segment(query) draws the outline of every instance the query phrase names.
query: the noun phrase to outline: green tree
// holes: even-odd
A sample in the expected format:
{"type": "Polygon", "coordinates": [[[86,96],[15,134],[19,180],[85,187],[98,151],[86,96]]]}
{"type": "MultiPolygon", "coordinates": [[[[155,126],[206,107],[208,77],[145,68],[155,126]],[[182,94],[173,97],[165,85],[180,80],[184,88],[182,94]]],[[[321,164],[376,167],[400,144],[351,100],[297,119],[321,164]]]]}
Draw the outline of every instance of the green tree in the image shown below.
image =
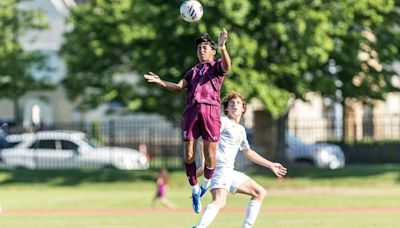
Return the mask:
{"type": "Polygon", "coordinates": [[[37,52],[32,52],[24,51],[19,41],[19,36],[29,29],[44,29],[46,26],[42,12],[36,11],[29,11],[20,9],[16,6],[23,1],[21,0],[0,1],[0,89],[0,98],[5,98],[12,99],[14,104],[14,118],[17,124],[21,124],[21,112],[18,101],[21,97],[29,91],[50,88],[50,86],[44,79],[40,80],[35,79],[32,72],[36,70],[45,69],[45,56],[37,52]]]}
{"type": "MultiPolygon", "coordinates": [[[[397,14],[393,0],[346,0],[340,1],[302,0],[282,0],[278,1],[256,0],[203,0],[204,15],[200,22],[194,23],[186,23],[178,16],[180,0],[163,1],[159,0],[119,0],[113,1],[91,0],[86,4],[77,8],[72,12],[71,21],[74,29],[66,35],[66,40],[63,50],[69,72],[65,82],[71,98],[80,98],[82,108],[89,108],[108,101],[119,101],[134,110],[155,111],[179,120],[182,109],[182,97],[154,86],[150,86],[141,78],[142,74],[150,70],[160,75],[163,79],[177,82],[186,70],[197,62],[194,41],[200,33],[207,31],[216,39],[222,27],[226,27],[230,33],[227,45],[232,59],[233,68],[225,80],[223,93],[233,89],[242,93],[249,98],[258,96],[271,116],[278,117],[287,112],[289,97],[304,98],[305,94],[312,91],[337,99],[337,90],[342,91],[358,71],[352,71],[356,68],[361,69],[364,65],[357,59],[358,54],[348,52],[359,49],[365,41],[372,46],[381,62],[388,66],[398,54],[395,42],[396,31],[394,25],[397,14]],[[364,34],[370,30],[379,42],[368,42],[364,34]],[[136,71],[140,76],[135,80],[129,79],[125,75],[136,71]]],[[[358,86],[348,90],[354,93],[373,98],[378,98],[373,94],[364,93],[358,86]]],[[[377,73],[370,73],[371,78],[389,77],[390,69],[377,73]]]]}
{"type": "MultiPolygon", "coordinates": [[[[393,77],[398,77],[394,71],[393,67],[393,63],[400,58],[400,53],[398,48],[400,43],[400,31],[398,28],[399,9],[400,1],[388,0],[375,1],[369,0],[363,0],[351,5],[349,0],[347,5],[339,4],[333,5],[332,12],[342,11],[347,13],[342,15],[348,18],[342,19],[334,14],[336,22],[339,23],[343,20],[349,21],[348,25],[338,29],[331,35],[334,41],[335,47],[329,55],[329,59],[326,65],[323,69],[324,77],[331,78],[332,82],[335,86],[334,90],[328,91],[320,89],[323,95],[330,97],[334,100],[342,103],[343,111],[343,130],[347,130],[345,117],[346,107],[346,102],[351,99],[368,103],[372,100],[383,100],[389,92],[399,92],[400,88],[393,85],[393,77]]],[[[346,132],[342,135],[346,136],[346,132]]]]}

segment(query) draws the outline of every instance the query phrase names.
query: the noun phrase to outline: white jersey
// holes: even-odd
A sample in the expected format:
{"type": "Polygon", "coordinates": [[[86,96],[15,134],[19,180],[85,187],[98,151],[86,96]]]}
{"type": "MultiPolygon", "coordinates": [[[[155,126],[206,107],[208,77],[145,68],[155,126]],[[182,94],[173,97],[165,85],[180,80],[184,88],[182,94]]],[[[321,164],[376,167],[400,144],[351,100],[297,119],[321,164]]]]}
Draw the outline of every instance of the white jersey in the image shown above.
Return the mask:
{"type": "Polygon", "coordinates": [[[238,152],[246,149],[250,149],[246,134],[245,128],[241,125],[236,123],[225,116],[221,118],[221,123],[220,138],[218,142],[216,154],[216,168],[228,168],[233,169],[234,167],[235,159],[238,152]]]}

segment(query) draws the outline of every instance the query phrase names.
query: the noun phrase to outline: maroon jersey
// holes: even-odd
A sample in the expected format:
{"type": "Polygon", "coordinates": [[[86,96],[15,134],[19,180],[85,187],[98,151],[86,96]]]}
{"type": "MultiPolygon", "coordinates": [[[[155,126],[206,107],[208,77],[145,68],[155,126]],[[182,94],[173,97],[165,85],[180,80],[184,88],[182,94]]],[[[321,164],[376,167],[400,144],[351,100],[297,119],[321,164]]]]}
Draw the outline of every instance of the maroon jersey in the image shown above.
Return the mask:
{"type": "Polygon", "coordinates": [[[219,58],[215,61],[209,61],[200,63],[196,65],[191,69],[184,74],[183,78],[188,84],[186,97],[185,110],[186,110],[196,103],[214,105],[219,107],[221,103],[220,96],[220,91],[222,83],[227,72],[222,69],[222,60],[223,59],[219,58]]]}

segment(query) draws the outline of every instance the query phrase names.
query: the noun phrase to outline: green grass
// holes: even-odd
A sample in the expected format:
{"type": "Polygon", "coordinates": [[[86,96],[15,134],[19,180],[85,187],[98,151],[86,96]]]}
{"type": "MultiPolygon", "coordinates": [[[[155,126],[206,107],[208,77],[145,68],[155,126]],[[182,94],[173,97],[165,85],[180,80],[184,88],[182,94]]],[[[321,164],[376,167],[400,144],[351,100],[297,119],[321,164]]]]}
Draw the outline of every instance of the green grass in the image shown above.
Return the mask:
{"type": "MultiPolygon", "coordinates": [[[[0,215],[0,227],[133,227],[137,228],[160,227],[190,227],[197,222],[199,215],[191,212],[191,202],[189,198],[190,188],[187,183],[183,170],[171,170],[170,175],[171,182],[168,197],[183,210],[173,211],[159,210],[149,211],[151,199],[155,191],[154,180],[157,170],[127,172],[110,169],[98,170],[30,171],[26,170],[0,171],[0,200],[4,213],[0,215]],[[20,214],[6,213],[18,210],[37,210],[86,209],[141,209],[142,213],[98,214],[20,214]]],[[[306,228],[325,227],[400,227],[399,211],[379,211],[385,208],[400,208],[400,167],[396,165],[353,165],[341,170],[322,170],[310,168],[289,168],[288,178],[280,182],[266,170],[247,170],[246,172],[270,192],[264,203],[255,227],[302,227],[306,228]],[[376,209],[376,211],[352,210],[363,208],[376,209]],[[324,211],[324,209],[338,209],[333,211],[324,211]],[[313,209],[310,211],[301,211],[304,209],[313,209]]],[[[211,227],[240,227],[248,200],[247,196],[238,195],[234,196],[230,195],[227,205],[227,209],[219,214],[211,227]]],[[[211,198],[208,193],[202,204],[210,203],[211,198]]]]}

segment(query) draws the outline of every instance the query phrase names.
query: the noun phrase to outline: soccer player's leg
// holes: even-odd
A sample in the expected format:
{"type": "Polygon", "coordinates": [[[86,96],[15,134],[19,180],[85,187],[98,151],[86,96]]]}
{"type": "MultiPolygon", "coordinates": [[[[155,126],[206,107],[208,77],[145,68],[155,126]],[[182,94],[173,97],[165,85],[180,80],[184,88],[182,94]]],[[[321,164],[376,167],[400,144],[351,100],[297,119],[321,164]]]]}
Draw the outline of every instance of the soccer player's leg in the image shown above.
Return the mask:
{"type": "Polygon", "coordinates": [[[203,138],[203,150],[205,158],[204,178],[201,186],[202,192],[201,197],[205,194],[209,185],[209,181],[213,175],[216,163],[216,153],[217,143],[219,139],[220,135],[221,121],[220,110],[220,106],[206,105],[205,104],[201,106],[201,110],[199,119],[202,138],[203,138]]]}
{"type": "Polygon", "coordinates": [[[212,142],[204,140],[203,141],[203,147],[204,151],[203,151],[205,159],[204,174],[203,182],[202,183],[200,187],[201,191],[200,197],[201,196],[202,197],[206,192],[210,185],[210,179],[212,178],[214,171],[216,163],[216,150],[217,142],[212,142]]]}
{"type": "Polygon", "coordinates": [[[197,226],[194,227],[199,228],[205,228],[209,226],[215,218],[219,212],[221,208],[225,206],[228,193],[229,192],[225,189],[219,188],[221,189],[214,189],[210,192],[212,192],[213,201],[209,204],[207,206],[204,211],[204,212],[199,221],[197,226]]]}
{"type": "Polygon", "coordinates": [[[196,172],[195,156],[194,154],[195,148],[195,144],[193,140],[189,140],[191,141],[185,141],[185,169],[187,177],[189,182],[192,187],[192,205],[195,212],[198,213],[201,211],[202,207],[200,199],[200,189],[197,181],[196,172]]]}
{"type": "Polygon", "coordinates": [[[256,220],[260,210],[262,201],[263,201],[267,193],[265,189],[256,182],[253,180],[249,178],[248,180],[243,183],[239,185],[236,191],[238,193],[245,194],[251,196],[251,199],[248,204],[245,217],[243,221],[243,223],[242,228],[249,228],[253,226],[256,220]]]}
{"type": "Polygon", "coordinates": [[[192,205],[195,212],[198,213],[200,212],[202,208],[200,200],[200,189],[197,181],[196,172],[195,154],[196,150],[196,141],[194,140],[200,136],[200,131],[198,122],[198,115],[199,111],[195,106],[185,111],[184,115],[183,130],[183,138],[185,146],[184,161],[186,174],[189,182],[192,187],[192,205]]]}
{"type": "Polygon", "coordinates": [[[195,160],[197,169],[196,172],[196,177],[198,178],[204,175],[204,168],[205,164],[203,148],[203,143],[201,137],[197,139],[196,152],[195,151],[196,157],[196,159],[195,160]]]}
{"type": "Polygon", "coordinates": [[[231,170],[217,169],[211,181],[211,187],[210,185],[213,200],[205,209],[196,227],[199,228],[208,227],[215,218],[221,208],[225,206],[230,187],[234,177],[231,174],[231,170]]]}

